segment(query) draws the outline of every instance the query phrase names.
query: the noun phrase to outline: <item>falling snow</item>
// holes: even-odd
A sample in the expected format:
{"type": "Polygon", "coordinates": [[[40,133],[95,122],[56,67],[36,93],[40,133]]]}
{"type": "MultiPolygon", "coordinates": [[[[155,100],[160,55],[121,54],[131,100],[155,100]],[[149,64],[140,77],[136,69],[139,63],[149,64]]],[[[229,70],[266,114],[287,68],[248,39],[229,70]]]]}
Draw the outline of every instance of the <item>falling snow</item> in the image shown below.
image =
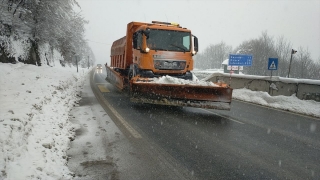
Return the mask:
{"type": "MultiPolygon", "coordinates": [[[[19,64],[6,64],[0,63],[0,78],[1,84],[0,91],[1,105],[0,114],[0,178],[17,179],[28,179],[32,178],[47,179],[72,179],[72,174],[66,165],[66,152],[70,145],[70,139],[74,138],[74,129],[77,129],[69,121],[69,113],[73,106],[80,99],[76,95],[80,88],[84,76],[88,74],[88,69],[81,69],[77,74],[75,68],[49,67],[44,66],[40,67],[18,63],[19,64]]],[[[245,89],[236,89],[232,92],[234,98],[276,108],[285,109],[304,114],[320,117],[320,103],[313,101],[306,101],[300,100],[295,96],[286,97],[282,96],[270,96],[263,92],[256,92],[245,89]]],[[[174,83],[176,80],[170,77],[159,78],[159,81],[174,83]]],[[[315,132],[317,127],[312,122],[310,125],[310,132],[315,132]]],[[[181,83],[188,83],[192,81],[178,81],[181,83]]],[[[301,126],[297,123],[297,130],[301,126]]],[[[204,83],[205,86],[211,83],[204,83]]],[[[154,117],[150,113],[150,118],[154,117]]],[[[165,123],[161,121],[161,126],[165,123]]],[[[192,170],[191,175],[195,174],[192,170]]],[[[266,131],[270,133],[271,129],[266,131]]]]}

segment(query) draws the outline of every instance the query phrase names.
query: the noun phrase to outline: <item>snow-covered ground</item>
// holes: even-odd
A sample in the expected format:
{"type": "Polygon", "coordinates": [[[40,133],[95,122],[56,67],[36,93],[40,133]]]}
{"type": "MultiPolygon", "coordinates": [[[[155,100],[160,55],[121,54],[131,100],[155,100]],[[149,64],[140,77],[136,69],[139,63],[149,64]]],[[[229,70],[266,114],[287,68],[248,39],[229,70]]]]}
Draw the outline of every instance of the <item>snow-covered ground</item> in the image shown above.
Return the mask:
{"type": "Polygon", "coordinates": [[[88,70],[80,69],[78,74],[75,68],[50,67],[46,66],[39,67],[32,65],[26,65],[21,63],[15,64],[8,64],[0,63],[0,108],[0,179],[18,180],[33,179],[68,179],[72,178],[71,173],[66,165],[67,161],[66,152],[69,146],[70,138],[74,138],[74,129],[73,124],[69,122],[69,112],[79,99],[77,93],[88,70]]]}
{"type": "Polygon", "coordinates": [[[271,96],[266,92],[257,91],[253,91],[246,89],[235,89],[232,95],[234,100],[235,99],[241,100],[243,101],[250,102],[278,109],[287,110],[293,112],[312,116],[320,118],[320,102],[317,102],[313,100],[302,100],[298,99],[295,95],[289,96],[271,96]]]}
{"type": "MultiPolygon", "coordinates": [[[[88,74],[88,69],[80,69],[77,74],[76,68],[49,67],[45,66],[39,67],[20,63],[16,64],[6,64],[0,63],[0,115],[0,179],[18,180],[31,179],[72,179],[72,172],[68,169],[66,153],[70,143],[70,139],[74,138],[74,132],[77,127],[71,123],[69,114],[72,108],[80,98],[77,94],[81,88],[84,78],[88,74]]],[[[295,112],[320,117],[320,103],[313,101],[304,101],[300,100],[294,96],[289,97],[281,96],[272,97],[264,92],[256,92],[245,89],[234,90],[233,97],[236,99],[252,102],[276,108],[285,109],[295,112]]]]}

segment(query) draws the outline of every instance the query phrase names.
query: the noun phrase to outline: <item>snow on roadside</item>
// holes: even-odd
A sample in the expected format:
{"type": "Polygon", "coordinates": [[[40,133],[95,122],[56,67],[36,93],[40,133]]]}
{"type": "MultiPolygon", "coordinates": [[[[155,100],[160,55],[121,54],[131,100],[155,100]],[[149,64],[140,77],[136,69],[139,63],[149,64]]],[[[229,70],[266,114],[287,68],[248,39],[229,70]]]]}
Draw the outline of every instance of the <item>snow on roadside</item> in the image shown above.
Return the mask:
{"type": "MultiPolygon", "coordinates": [[[[79,73],[76,73],[76,68],[49,67],[45,66],[39,67],[20,63],[16,64],[6,64],[0,63],[0,161],[0,179],[25,179],[72,179],[72,174],[66,165],[67,161],[66,153],[70,143],[70,139],[75,138],[74,130],[78,128],[76,125],[69,122],[69,112],[79,99],[77,93],[80,89],[85,77],[88,73],[88,69],[80,69],[79,73]]],[[[289,97],[283,96],[270,96],[265,92],[252,91],[247,89],[235,89],[233,92],[233,98],[276,108],[283,109],[314,116],[320,118],[320,102],[300,100],[294,96],[289,97]]],[[[187,84],[193,81],[176,80],[170,77],[158,78],[159,83],[174,83],[187,84]]],[[[195,84],[200,84],[196,80],[195,84]]]]}
{"type": "Polygon", "coordinates": [[[0,108],[0,179],[72,179],[71,173],[66,165],[67,161],[66,152],[69,146],[70,138],[74,137],[74,125],[69,122],[69,112],[79,98],[77,94],[88,71],[87,69],[80,69],[79,73],[76,72],[76,68],[48,67],[44,66],[40,67],[20,63],[16,64],[8,64],[0,63],[0,108]]]}
{"type": "Polygon", "coordinates": [[[233,92],[233,98],[262,105],[275,108],[289,111],[316,117],[320,117],[320,102],[317,102],[313,100],[302,100],[298,99],[295,95],[289,96],[271,96],[266,92],[257,91],[253,91],[243,88],[245,89],[234,89],[233,92]]]}

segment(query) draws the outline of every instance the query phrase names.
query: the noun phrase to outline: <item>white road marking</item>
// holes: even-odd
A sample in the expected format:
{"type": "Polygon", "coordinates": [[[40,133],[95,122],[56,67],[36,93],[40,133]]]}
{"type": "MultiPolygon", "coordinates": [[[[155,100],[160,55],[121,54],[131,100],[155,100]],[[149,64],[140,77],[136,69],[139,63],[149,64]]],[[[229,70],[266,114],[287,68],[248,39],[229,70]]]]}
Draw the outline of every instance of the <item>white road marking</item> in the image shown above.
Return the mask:
{"type": "Polygon", "coordinates": [[[108,107],[118,119],[125,128],[131,133],[133,137],[137,138],[138,139],[143,137],[125,120],[124,119],[109,103],[103,98],[104,103],[108,106],[108,107]]]}
{"type": "Polygon", "coordinates": [[[210,113],[216,115],[227,119],[235,122],[241,124],[245,124],[245,123],[238,121],[226,116],[215,113],[205,109],[202,109],[202,110],[210,113]]]}
{"type": "MultiPolygon", "coordinates": [[[[110,105],[102,95],[101,93],[97,93],[98,95],[102,100],[105,104],[113,113],[118,119],[123,126],[131,133],[133,137],[138,139],[143,137],[126,121],[125,121],[123,117],[110,105]]],[[[94,79],[95,71],[92,77],[93,78],[92,80],[94,83],[94,79]]]]}

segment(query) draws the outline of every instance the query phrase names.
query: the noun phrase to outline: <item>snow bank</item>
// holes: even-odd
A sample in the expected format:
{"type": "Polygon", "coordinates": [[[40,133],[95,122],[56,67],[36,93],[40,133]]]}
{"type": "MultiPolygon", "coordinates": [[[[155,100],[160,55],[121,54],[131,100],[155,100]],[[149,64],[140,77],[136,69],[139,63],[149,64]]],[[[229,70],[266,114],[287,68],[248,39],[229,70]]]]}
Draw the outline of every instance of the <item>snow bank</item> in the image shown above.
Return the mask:
{"type": "Polygon", "coordinates": [[[67,161],[66,152],[70,142],[70,138],[74,138],[74,133],[72,125],[69,121],[69,112],[78,99],[77,93],[88,71],[87,69],[80,69],[79,73],[76,73],[76,68],[49,67],[44,66],[40,67],[19,63],[14,65],[0,63],[0,108],[0,178],[15,179],[68,179],[72,178],[71,174],[66,165],[67,161]]]}
{"type": "Polygon", "coordinates": [[[245,89],[234,89],[233,92],[233,98],[262,105],[275,108],[303,114],[318,117],[320,117],[320,102],[317,102],[313,100],[302,100],[298,99],[295,95],[289,96],[271,96],[266,92],[257,91],[253,91],[243,88],[245,89]]]}

